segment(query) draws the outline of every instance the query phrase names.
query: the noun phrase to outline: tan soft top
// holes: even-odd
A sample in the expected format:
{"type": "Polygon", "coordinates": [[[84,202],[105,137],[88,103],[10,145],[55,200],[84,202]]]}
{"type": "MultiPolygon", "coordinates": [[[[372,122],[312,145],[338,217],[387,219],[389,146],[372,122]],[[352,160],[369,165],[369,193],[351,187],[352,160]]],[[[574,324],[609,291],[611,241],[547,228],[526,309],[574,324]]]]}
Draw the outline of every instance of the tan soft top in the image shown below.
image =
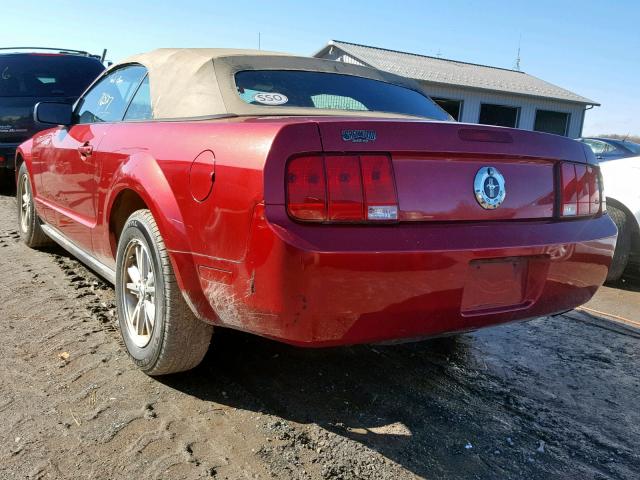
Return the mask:
{"type": "MultiPolygon", "coordinates": [[[[298,70],[345,74],[363,77],[404,86],[414,90],[423,91],[415,81],[370,68],[329,60],[295,56],[274,52],[234,49],[212,49],[198,48],[180,49],[166,48],[132,56],[112,66],[110,70],[132,63],[142,64],[148,71],[154,119],[167,119],[209,117],[220,115],[316,115],[328,114],[335,115],[341,111],[285,106],[265,106],[248,104],[238,96],[234,78],[236,72],[244,70],[298,70]]],[[[371,112],[344,111],[349,115],[372,116],[371,112]]],[[[399,114],[388,114],[376,112],[375,116],[404,117],[399,114]]]]}

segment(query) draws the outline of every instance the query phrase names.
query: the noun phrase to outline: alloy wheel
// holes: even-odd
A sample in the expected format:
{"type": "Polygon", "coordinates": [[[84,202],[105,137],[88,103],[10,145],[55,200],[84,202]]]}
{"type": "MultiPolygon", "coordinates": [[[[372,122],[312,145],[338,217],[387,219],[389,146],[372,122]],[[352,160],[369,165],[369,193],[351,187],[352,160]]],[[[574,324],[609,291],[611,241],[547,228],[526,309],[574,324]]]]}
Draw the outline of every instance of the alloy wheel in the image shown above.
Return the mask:
{"type": "Polygon", "coordinates": [[[124,314],[129,336],[136,346],[142,348],[146,346],[151,339],[155,323],[156,307],[155,276],[152,258],[147,246],[137,239],[132,239],[127,246],[122,267],[121,286],[124,302],[124,314]]]}
{"type": "Polygon", "coordinates": [[[23,233],[27,233],[31,222],[32,208],[32,201],[31,197],[30,184],[29,180],[28,175],[23,175],[21,181],[21,186],[20,193],[21,191],[20,204],[20,225],[23,233]]]}

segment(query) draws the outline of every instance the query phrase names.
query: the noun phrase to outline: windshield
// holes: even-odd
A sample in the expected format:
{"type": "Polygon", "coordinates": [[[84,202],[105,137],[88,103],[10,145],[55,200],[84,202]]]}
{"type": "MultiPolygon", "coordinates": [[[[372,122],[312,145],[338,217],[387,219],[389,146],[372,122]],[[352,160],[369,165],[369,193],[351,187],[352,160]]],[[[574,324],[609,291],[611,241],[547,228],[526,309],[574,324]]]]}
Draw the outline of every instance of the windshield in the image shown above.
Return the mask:
{"type": "Polygon", "coordinates": [[[21,54],[0,56],[0,97],[79,97],[88,86],[104,69],[103,65],[96,59],[89,57],[53,54],[21,54]]]}
{"type": "Polygon", "coordinates": [[[367,78],[348,75],[307,71],[249,70],[237,72],[235,76],[237,90],[242,100],[249,104],[263,106],[282,106],[331,110],[364,111],[394,113],[440,120],[451,120],[451,117],[429,98],[416,91],[401,86],[367,78]]]}

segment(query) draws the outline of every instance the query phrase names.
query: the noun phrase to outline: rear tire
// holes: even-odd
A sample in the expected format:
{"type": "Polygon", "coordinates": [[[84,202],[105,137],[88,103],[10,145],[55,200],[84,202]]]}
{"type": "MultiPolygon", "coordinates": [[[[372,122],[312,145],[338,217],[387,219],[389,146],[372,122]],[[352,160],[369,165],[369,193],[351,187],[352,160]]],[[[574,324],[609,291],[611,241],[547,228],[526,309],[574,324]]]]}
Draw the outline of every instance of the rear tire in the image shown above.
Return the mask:
{"type": "Polygon", "coordinates": [[[166,248],[155,221],[149,210],[140,210],[133,213],[126,222],[118,243],[116,262],[116,298],[120,329],[128,353],[140,369],[149,375],[154,376],[186,371],[195,367],[201,362],[208,349],[214,327],[196,318],[186,303],[178,286],[166,248]]]}
{"type": "Polygon", "coordinates": [[[631,245],[631,232],[628,218],[625,212],[608,204],[607,211],[610,217],[615,223],[618,230],[618,236],[613,258],[607,277],[608,282],[618,281],[624,272],[629,260],[631,245]]]}
{"type": "Polygon", "coordinates": [[[20,167],[18,177],[18,181],[16,191],[16,198],[18,214],[18,228],[22,239],[25,244],[32,248],[36,248],[50,245],[52,242],[46,235],[41,227],[41,221],[37,214],[33,198],[30,175],[24,163],[20,167]]]}

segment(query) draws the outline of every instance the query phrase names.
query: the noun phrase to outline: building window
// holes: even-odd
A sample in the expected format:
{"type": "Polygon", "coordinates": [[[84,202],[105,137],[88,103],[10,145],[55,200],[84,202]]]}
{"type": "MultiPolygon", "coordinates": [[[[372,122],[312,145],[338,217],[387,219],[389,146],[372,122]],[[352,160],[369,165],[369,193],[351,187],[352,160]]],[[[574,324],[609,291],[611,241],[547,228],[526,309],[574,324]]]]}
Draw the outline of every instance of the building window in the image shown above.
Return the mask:
{"type": "Polygon", "coordinates": [[[570,117],[570,114],[561,112],[542,110],[537,110],[535,120],[534,131],[549,133],[565,136],[568,134],[568,129],[570,117]]]}
{"type": "Polygon", "coordinates": [[[481,124],[502,126],[507,127],[518,127],[518,122],[520,109],[516,107],[512,107],[490,104],[481,104],[479,123],[481,124]]]}
{"type": "Polygon", "coordinates": [[[462,106],[463,102],[459,100],[454,100],[442,98],[432,98],[436,104],[437,104],[457,121],[461,121],[462,106]]]}

